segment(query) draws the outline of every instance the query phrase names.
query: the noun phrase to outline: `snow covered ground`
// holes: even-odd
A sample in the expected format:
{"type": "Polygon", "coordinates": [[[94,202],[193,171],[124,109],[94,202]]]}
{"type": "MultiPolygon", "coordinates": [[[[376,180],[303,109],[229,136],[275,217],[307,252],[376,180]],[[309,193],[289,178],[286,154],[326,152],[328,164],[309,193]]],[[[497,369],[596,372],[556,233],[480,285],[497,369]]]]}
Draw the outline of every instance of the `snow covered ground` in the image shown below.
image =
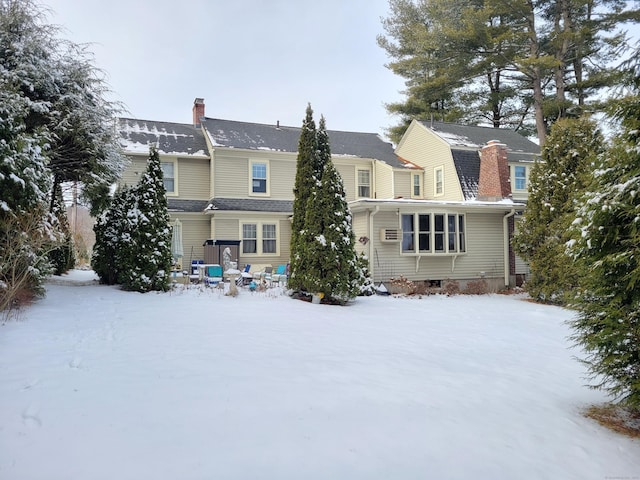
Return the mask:
{"type": "MultiPolygon", "coordinates": [[[[237,298],[225,296],[218,290],[197,288],[164,294],[136,294],[100,285],[78,286],[50,284],[47,298],[30,307],[19,319],[0,326],[0,480],[66,479],[155,479],[573,479],[640,478],[640,442],[613,433],[581,415],[581,408],[607,400],[603,394],[583,387],[583,367],[571,357],[579,352],[569,349],[565,322],[572,313],[562,309],[530,303],[517,296],[474,296],[407,298],[381,297],[360,298],[345,308],[294,301],[274,290],[253,293],[243,290],[237,298]]],[[[66,283],[86,283],[92,272],[76,273],[66,283]]]]}

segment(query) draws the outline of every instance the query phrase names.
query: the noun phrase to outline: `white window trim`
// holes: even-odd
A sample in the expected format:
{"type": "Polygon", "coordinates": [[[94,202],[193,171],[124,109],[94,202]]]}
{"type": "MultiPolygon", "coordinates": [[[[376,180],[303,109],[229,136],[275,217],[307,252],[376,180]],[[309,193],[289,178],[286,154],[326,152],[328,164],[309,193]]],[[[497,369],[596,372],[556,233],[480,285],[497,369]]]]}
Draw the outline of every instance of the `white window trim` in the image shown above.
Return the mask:
{"type": "Polygon", "coordinates": [[[414,249],[411,251],[404,251],[401,241],[399,247],[401,256],[441,256],[466,255],[468,251],[467,227],[466,214],[463,213],[440,211],[435,212],[404,212],[400,214],[400,228],[402,228],[402,215],[414,215],[414,230],[413,235],[414,249]],[[430,240],[430,250],[426,251],[422,251],[418,250],[419,240],[417,236],[419,232],[419,215],[430,215],[430,228],[429,232],[430,240]],[[435,215],[444,215],[444,239],[443,239],[445,251],[435,251],[435,215]],[[449,232],[448,215],[456,215],[456,251],[449,251],[449,232]],[[463,238],[465,250],[459,251],[460,245],[459,217],[463,218],[464,227],[463,238]]]}
{"type": "Polygon", "coordinates": [[[413,198],[420,199],[424,197],[423,190],[424,187],[423,182],[423,177],[422,173],[412,173],[411,176],[411,198],[413,198]],[[420,193],[419,195],[415,195],[414,189],[415,185],[414,181],[417,176],[419,179],[419,183],[420,193]]]}
{"type": "Polygon", "coordinates": [[[269,160],[263,159],[250,159],[249,163],[248,180],[248,196],[267,197],[271,195],[270,190],[270,164],[269,160]],[[253,164],[266,164],[266,192],[263,193],[259,192],[253,192],[253,164]]]}
{"type": "Polygon", "coordinates": [[[280,227],[280,223],[277,219],[272,221],[266,220],[262,220],[242,219],[239,223],[239,238],[244,242],[243,231],[243,225],[249,224],[256,225],[256,253],[244,253],[242,245],[240,248],[240,256],[253,258],[265,256],[280,256],[280,246],[281,242],[280,227]],[[263,245],[263,232],[262,225],[275,225],[275,229],[276,251],[272,253],[265,253],[262,251],[263,245]]]}
{"type": "Polygon", "coordinates": [[[372,173],[370,169],[366,168],[356,168],[356,198],[372,198],[372,173]],[[360,196],[360,187],[361,185],[359,179],[359,172],[368,172],[369,176],[369,181],[368,185],[369,189],[369,196],[360,196]]]}
{"type": "Polygon", "coordinates": [[[175,197],[179,196],[179,181],[178,160],[176,159],[161,159],[161,165],[164,163],[173,163],[173,169],[174,191],[172,192],[166,192],[167,196],[175,197]]]}
{"type": "Polygon", "coordinates": [[[433,187],[434,193],[434,197],[439,197],[444,196],[445,192],[445,183],[444,166],[442,165],[434,168],[433,187]],[[438,185],[437,178],[438,172],[441,172],[442,182],[442,190],[439,194],[438,192],[438,185]]]}

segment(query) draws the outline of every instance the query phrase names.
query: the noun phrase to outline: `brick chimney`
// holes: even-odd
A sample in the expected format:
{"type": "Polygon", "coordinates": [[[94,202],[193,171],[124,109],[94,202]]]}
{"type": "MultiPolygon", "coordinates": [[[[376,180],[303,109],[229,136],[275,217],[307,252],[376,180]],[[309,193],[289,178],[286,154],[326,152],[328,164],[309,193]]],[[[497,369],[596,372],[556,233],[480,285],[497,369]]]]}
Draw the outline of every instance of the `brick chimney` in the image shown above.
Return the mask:
{"type": "Polygon", "coordinates": [[[194,127],[200,127],[201,123],[201,118],[205,117],[205,106],[203,98],[195,98],[193,108],[192,110],[193,114],[193,123],[194,127]]]}
{"type": "Polygon", "coordinates": [[[483,201],[498,201],[507,198],[511,198],[511,189],[507,159],[507,149],[505,145],[496,140],[491,140],[482,149],[480,153],[480,168],[478,188],[478,200],[483,201]]]}

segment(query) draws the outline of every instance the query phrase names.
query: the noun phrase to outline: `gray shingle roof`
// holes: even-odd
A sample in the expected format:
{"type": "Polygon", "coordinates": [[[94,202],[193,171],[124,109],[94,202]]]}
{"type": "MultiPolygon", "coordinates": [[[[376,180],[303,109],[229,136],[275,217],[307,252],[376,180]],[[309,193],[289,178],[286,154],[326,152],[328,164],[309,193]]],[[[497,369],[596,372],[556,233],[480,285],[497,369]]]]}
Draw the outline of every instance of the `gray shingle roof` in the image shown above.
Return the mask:
{"type": "Polygon", "coordinates": [[[480,156],[478,150],[451,149],[455,166],[463,193],[464,199],[469,200],[475,199],[477,196],[479,177],[480,163],[480,156]]]}
{"type": "Polygon", "coordinates": [[[511,130],[477,126],[460,125],[451,123],[421,121],[422,125],[432,130],[451,145],[452,148],[480,148],[492,140],[496,140],[507,145],[510,159],[517,160],[531,160],[533,155],[540,155],[540,146],[518,133],[511,130]],[[513,155],[518,153],[528,154],[530,155],[513,155]]]}
{"type": "Polygon", "coordinates": [[[169,211],[176,212],[196,212],[200,213],[203,212],[209,203],[208,201],[196,200],[183,200],[171,198],[168,198],[168,205],[169,211]]]}
{"type": "Polygon", "coordinates": [[[240,211],[270,212],[275,213],[292,213],[293,209],[293,201],[283,200],[259,199],[222,198],[213,198],[208,204],[212,206],[208,209],[217,210],[240,211]]]}
{"type": "Polygon", "coordinates": [[[191,155],[208,156],[208,150],[202,130],[191,125],[185,124],[153,121],[123,118],[119,118],[118,126],[120,137],[120,143],[127,153],[134,153],[149,154],[149,145],[155,145],[158,149],[159,153],[163,154],[189,156],[191,155]]]}
{"type": "MultiPolygon", "coordinates": [[[[220,146],[253,150],[267,150],[296,153],[297,151],[301,128],[234,121],[209,118],[203,118],[202,122],[209,135],[214,146],[220,146]]],[[[398,159],[394,152],[393,146],[374,133],[334,131],[330,130],[328,132],[332,154],[377,159],[398,167],[404,166],[398,159]]]]}

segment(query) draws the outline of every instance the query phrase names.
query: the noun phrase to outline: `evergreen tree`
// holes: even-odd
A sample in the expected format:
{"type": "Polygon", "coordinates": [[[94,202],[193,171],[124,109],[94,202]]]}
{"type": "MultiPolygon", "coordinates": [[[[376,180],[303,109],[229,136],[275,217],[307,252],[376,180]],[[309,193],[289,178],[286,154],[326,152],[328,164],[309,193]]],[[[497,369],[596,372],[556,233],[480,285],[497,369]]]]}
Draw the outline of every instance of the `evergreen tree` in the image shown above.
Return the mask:
{"type": "Polygon", "coordinates": [[[135,206],[128,211],[127,216],[128,229],[124,232],[130,239],[118,253],[120,276],[123,289],[144,292],[153,290],[166,291],[170,288],[170,276],[172,260],[171,247],[171,230],[169,226],[169,217],[166,193],[163,182],[163,177],[159,155],[156,149],[152,147],[146,170],[138,184],[133,191],[132,197],[135,201],[135,206]]]}
{"type": "Polygon", "coordinates": [[[640,411],[640,287],[640,184],[640,69],[637,56],[629,71],[633,72],[633,92],[617,104],[615,113],[622,125],[622,131],[614,140],[612,146],[603,154],[593,182],[580,204],[575,225],[575,236],[570,245],[570,252],[586,267],[576,306],[579,312],[577,317],[571,324],[575,332],[573,339],[584,351],[587,356],[583,360],[592,376],[593,388],[601,389],[635,409],[640,411]]]}
{"type": "Polygon", "coordinates": [[[73,238],[70,229],[65,206],[60,185],[56,184],[57,188],[54,189],[52,203],[50,210],[55,219],[57,228],[61,234],[61,243],[51,251],[49,253],[49,258],[52,264],[53,271],[57,276],[67,272],[75,266],[75,258],[73,238]]]}
{"type": "Polygon", "coordinates": [[[369,261],[368,257],[362,252],[358,257],[358,265],[359,277],[356,279],[355,284],[359,289],[359,296],[370,296],[375,294],[375,285],[371,276],[370,270],[369,261]]]}
{"type": "Polygon", "coordinates": [[[593,2],[574,0],[544,2],[491,0],[479,1],[435,0],[390,0],[390,16],[382,21],[387,35],[378,37],[378,43],[392,59],[387,68],[406,79],[406,101],[388,105],[388,111],[401,115],[401,124],[390,131],[392,139],[398,141],[412,118],[427,120],[433,116],[441,120],[468,123],[489,122],[495,127],[506,126],[529,133],[532,126],[543,146],[549,126],[558,118],[580,115],[586,111],[592,111],[600,103],[601,93],[618,81],[617,71],[610,66],[625,38],[620,34],[622,22],[638,13],[628,4],[615,0],[600,0],[593,2]]]}
{"type": "Polygon", "coordinates": [[[317,155],[317,148],[316,127],[313,118],[313,111],[308,104],[306,111],[306,115],[302,125],[301,134],[299,140],[294,191],[293,215],[290,247],[291,251],[290,274],[288,285],[293,291],[309,291],[302,281],[304,268],[305,235],[304,231],[307,206],[313,186],[319,180],[320,172],[317,155]]]}
{"type": "Polygon", "coordinates": [[[592,121],[583,119],[564,119],[555,123],[542,150],[543,161],[533,167],[530,178],[528,203],[517,233],[514,237],[514,249],[529,263],[531,275],[526,284],[527,292],[535,299],[542,302],[564,304],[573,297],[573,291],[580,275],[577,266],[565,251],[565,244],[569,239],[569,228],[575,216],[576,200],[584,190],[597,155],[602,149],[602,136],[592,121]]]}
{"type": "Polygon", "coordinates": [[[33,140],[46,139],[46,148],[41,151],[47,160],[46,164],[56,183],[79,181],[83,183],[82,193],[97,209],[106,196],[109,186],[118,178],[125,165],[125,157],[119,153],[118,137],[114,128],[115,117],[121,110],[120,105],[105,99],[109,92],[103,74],[91,64],[93,59],[87,48],[59,38],[59,28],[46,23],[44,9],[32,0],[0,0],[0,73],[2,89],[22,99],[22,108],[16,120],[24,136],[33,140]]]}
{"type": "Polygon", "coordinates": [[[321,117],[317,137],[319,163],[324,165],[321,180],[316,186],[314,195],[309,198],[305,227],[308,232],[306,248],[307,252],[308,269],[305,273],[305,281],[311,293],[322,293],[328,302],[346,303],[360,292],[355,280],[360,278],[350,212],[345,197],[343,182],[331,159],[330,147],[324,117],[321,117]]]}
{"type": "Polygon", "coordinates": [[[128,225],[127,216],[129,208],[134,206],[131,188],[124,187],[116,192],[109,206],[98,218],[94,226],[95,238],[91,263],[93,269],[99,277],[101,283],[111,285],[119,283],[120,270],[118,256],[124,253],[130,240],[130,233],[124,233],[128,225]]]}

